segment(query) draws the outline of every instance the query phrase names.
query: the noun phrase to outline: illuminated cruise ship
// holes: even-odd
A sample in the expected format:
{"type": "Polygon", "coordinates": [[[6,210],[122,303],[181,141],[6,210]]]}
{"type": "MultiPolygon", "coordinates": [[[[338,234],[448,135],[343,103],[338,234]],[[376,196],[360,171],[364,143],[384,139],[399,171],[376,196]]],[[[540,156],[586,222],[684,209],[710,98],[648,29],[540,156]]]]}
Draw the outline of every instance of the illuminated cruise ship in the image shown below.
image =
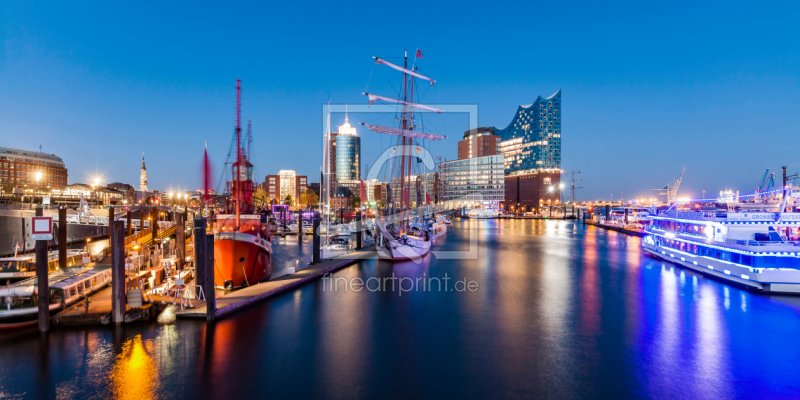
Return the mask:
{"type": "Polygon", "coordinates": [[[702,211],[665,210],[652,217],[652,224],[645,230],[648,234],[643,240],[643,248],[652,255],[700,272],[767,292],[800,294],[800,212],[784,212],[785,203],[768,211],[742,211],[745,207],[730,207],[726,210],[702,211]]]}

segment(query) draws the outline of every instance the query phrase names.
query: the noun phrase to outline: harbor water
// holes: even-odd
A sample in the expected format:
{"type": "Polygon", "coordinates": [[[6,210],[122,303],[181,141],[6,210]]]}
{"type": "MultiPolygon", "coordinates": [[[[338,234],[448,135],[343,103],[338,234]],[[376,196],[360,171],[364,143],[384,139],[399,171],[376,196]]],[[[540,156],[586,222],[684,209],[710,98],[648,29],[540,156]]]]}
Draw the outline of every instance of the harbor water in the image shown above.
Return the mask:
{"type": "MultiPolygon", "coordinates": [[[[640,248],[641,239],[569,221],[497,220],[457,220],[421,264],[364,260],[333,275],[350,281],[381,277],[434,278],[473,282],[472,290],[439,290],[433,287],[410,291],[361,289],[339,286],[332,290],[332,280],[315,282],[241,311],[212,325],[197,320],[176,320],[168,310],[153,322],[127,324],[121,327],[57,328],[42,336],[35,330],[0,333],[0,399],[29,398],[378,398],[800,398],[800,297],[764,296],[649,257],[640,248]]],[[[300,248],[290,238],[274,247],[284,253],[275,271],[284,271],[294,258],[308,261],[310,245],[300,248]]]]}

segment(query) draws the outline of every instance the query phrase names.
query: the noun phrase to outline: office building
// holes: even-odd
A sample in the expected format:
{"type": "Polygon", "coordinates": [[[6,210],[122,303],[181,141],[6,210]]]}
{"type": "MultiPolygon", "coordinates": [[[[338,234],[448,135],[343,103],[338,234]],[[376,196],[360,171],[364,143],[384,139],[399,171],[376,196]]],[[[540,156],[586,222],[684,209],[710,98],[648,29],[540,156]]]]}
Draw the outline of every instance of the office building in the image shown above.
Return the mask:
{"type": "Polygon", "coordinates": [[[497,154],[486,156],[447,161],[439,163],[439,185],[442,188],[435,191],[441,194],[437,202],[445,209],[481,208],[499,209],[504,198],[504,155],[497,154]]]}
{"type": "Polygon", "coordinates": [[[336,166],[335,175],[338,186],[348,187],[352,189],[359,189],[360,185],[360,170],[361,166],[360,162],[361,158],[360,149],[360,137],[357,136],[356,129],[349,124],[348,118],[346,115],[344,124],[339,127],[336,137],[336,153],[335,160],[336,166]]]}
{"type": "Polygon", "coordinates": [[[469,130],[464,133],[463,140],[458,142],[458,159],[466,159],[498,154],[497,149],[500,142],[500,136],[494,135],[494,128],[486,128],[482,127],[469,130]]]}
{"type": "Polygon", "coordinates": [[[62,189],[68,185],[68,172],[62,159],[54,154],[32,151],[0,147],[0,186],[9,189],[20,187],[36,188],[40,190],[55,189],[62,189]],[[37,172],[41,173],[37,182],[37,172]]]}
{"type": "Polygon", "coordinates": [[[280,170],[277,175],[267,175],[264,183],[260,186],[265,189],[268,199],[276,204],[284,204],[287,196],[291,196],[293,205],[296,205],[298,200],[307,187],[307,176],[297,175],[295,170],[280,170]]]}

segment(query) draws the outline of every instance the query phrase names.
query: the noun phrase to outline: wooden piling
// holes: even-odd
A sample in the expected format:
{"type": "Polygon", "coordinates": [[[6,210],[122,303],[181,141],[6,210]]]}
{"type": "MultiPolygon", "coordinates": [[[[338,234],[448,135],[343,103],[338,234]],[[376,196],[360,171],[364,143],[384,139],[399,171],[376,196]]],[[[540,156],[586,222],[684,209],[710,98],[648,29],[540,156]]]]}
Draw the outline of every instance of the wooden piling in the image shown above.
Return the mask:
{"type": "Polygon", "coordinates": [[[67,267],[67,209],[63,207],[58,209],[59,220],[58,241],[59,263],[59,268],[63,269],[67,267]]]}
{"type": "Polygon", "coordinates": [[[196,284],[205,287],[206,277],[206,258],[207,246],[205,237],[206,235],[206,224],[207,222],[205,218],[194,218],[194,229],[193,233],[195,274],[195,280],[196,284]]]}
{"type": "Polygon", "coordinates": [[[215,279],[214,272],[215,268],[214,249],[214,235],[212,233],[206,235],[206,254],[205,265],[206,269],[204,289],[207,305],[207,321],[211,322],[215,320],[216,316],[215,279]]]}
{"type": "Polygon", "coordinates": [[[298,211],[298,222],[297,220],[298,228],[298,244],[302,246],[302,240],[304,235],[303,228],[303,221],[302,210],[298,211]]]}
{"type": "Polygon", "coordinates": [[[113,238],[114,233],[111,226],[111,222],[115,221],[114,214],[114,207],[109,205],[108,210],[108,227],[109,243],[114,243],[114,236],[113,238]]]}
{"type": "Polygon", "coordinates": [[[111,234],[110,237],[114,239],[109,243],[111,248],[111,257],[112,279],[111,283],[112,289],[112,295],[111,299],[112,305],[112,321],[116,324],[123,324],[126,312],[126,293],[125,286],[126,282],[125,267],[125,248],[124,244],[125,240],[124,236],[125,230],[123,221],[112,221],[110,227],[111,234]]]}
{"type": "MultiPolygon", "coordinates": [[[[42,333],[49,330],[49,290],[47,250],[47,240],[36,240],[35,247],[36,272],[37,286],[37,300],[39,329],[42,333]]],[[[43,210],[40,206],[35,209],[35,216],[43,216],[43,210]]]]}
{"type": "Polygon", "coordinates": [[[150,223],[152,235],[151,237],[153,245],[155,246],[157,245],[158,231],[158,207],[152,207],[151,212],[151,221],[150,223]]]}
{"type": "Polygon", "coordinates": [[[185,254],[185,241],[186,243],[185,232],[186,234],[184,215],[179,212],[176,216],[176,245],[177,267],[180,271],[184,268],[185,254]]]}
{"type": "Polygon", "coordinates": [[[126,216],[126,236],[131,236],[132,234],[132,211],[128,210],[126,216]]]}
{"type": "Polygon", "coordinates": [[[356,219],[356,237],[355,250],[361,250],[362,246],[362,235],[363,229],[361,225],[362,217],[361,212],[362,211],[358,210],[355,217],[356,219]]]}
{"type": "Polygon", "coordinates": [[[312,263],[315,264],[321,262],[321,256],[320,251],[321,239],[319,230],[321,219],[319,213],[315,212],[313,218],[313,228],[312,251],[312,263]]]}

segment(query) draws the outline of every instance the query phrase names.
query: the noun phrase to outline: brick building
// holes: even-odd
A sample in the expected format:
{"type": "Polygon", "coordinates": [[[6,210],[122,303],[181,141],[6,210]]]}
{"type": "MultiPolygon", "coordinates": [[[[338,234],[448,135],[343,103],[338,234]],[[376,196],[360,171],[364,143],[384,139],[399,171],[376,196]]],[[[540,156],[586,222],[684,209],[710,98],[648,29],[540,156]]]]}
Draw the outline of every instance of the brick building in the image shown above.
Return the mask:
{"type": "Polygon", "coordinates": [[[62,189],[68,185],[68,172],[62,159],[56,155],[40,152],[0,147],[0,186],[6,189],[17,187],[35,188],[46,191],[50,189],[62,189]],[[41,173],[39,180],[36,179],[37,173],[41,173]]]}
{"type": "Polygon", "coordinates": [[[295,170],[280,170],[277,175],[270,175],[266,176],[264,183],[259,185],[267,194],[268,201],[273,201],[277,204],[283,204],[287,196],[291,196],[293,205],[296,205],[302,193],[304,193],[308,185],[307,176],[297,175],[295,170]]]}
{"type": "Polygon", "coordinates": [[[464,133],[463,140],[458,142],[458,159],[468,159],[498,154],[497,149],[501,137],[494,134],[494,128],[486,128],[482,127],[469,130],[464,133]]]}

